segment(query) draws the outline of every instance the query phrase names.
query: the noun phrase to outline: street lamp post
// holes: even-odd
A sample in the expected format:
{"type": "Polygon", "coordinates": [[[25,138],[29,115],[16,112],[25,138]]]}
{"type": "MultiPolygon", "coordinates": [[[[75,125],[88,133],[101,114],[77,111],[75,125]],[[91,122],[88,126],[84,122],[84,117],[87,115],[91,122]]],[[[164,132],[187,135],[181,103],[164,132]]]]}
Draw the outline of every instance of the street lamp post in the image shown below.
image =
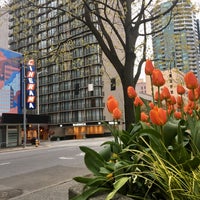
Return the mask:
{"type": "MultiPolygon", "coordinates": [[[[40,113],[39,106],[40,108],[39,95],[40,95],[39,92],[39,75],[44,72],[47,72],[47,70],[44,70],[37,72],[37,115],[41,114],[40,113]]],[[[38,122],[37,133],[37,137],[39,141],[40,139],[40,125],[38,122]]]]}
{"type": "Polygon", "coordinates": [[[26,77],[25,70],[26,72],[25,68],[25,64],[24,66],[23,73],[23,122],[24,136],[24,140],[23,145],[25,149],[26,146],[26,77]]]}

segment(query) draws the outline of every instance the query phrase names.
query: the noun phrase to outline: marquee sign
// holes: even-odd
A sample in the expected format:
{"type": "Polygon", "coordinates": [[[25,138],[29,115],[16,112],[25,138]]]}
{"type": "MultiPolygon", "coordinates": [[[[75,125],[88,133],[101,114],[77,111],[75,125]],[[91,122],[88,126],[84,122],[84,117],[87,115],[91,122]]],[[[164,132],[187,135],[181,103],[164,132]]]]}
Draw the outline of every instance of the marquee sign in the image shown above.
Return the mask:
{"type": "Polygon", "coordinates": [[[36,108],[36,68],[34,64],[34,60],[29,60],[28,65],[27,63],[26,78],[27,82],[26,89],[26,107],[27,109],[31,109],[31,110],[36,108]]]}

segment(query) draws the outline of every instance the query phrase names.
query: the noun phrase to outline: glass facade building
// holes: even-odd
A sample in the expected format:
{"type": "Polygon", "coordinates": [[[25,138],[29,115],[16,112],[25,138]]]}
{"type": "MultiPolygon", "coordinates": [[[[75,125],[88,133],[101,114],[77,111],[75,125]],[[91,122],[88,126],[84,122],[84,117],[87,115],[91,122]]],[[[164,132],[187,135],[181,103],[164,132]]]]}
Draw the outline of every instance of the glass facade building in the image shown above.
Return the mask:
{"type": "MultiPolygon", "coordinates": [[[[106,132],[101,124],[102,121],[111,120],[106,116],[105,109],[105,90],[110,91],[110,84],[105,86],[105,76],[102,65],[102,53],[97,41],[85,25],[79,21],[67,15],[67,11],[70,7],[65,0],[40,0],[31,2],[24,0],[13,0],[11,4],[10,19],[9,27],[10,31],[9,36],[9,45],[12,50],[22,53],[25,59],[34,59],[36,64],[37,69],[39,92],[39,114],[49,114],[51,120],[48,126],[48,128],[60,134],[75,134],[79,139],[85,134],[102,134],[106,132]]],[[[80,15],[84,11],[80,9],[80,15]]],[[[37,111],[27,111],[32,113],[37,111]]]]}

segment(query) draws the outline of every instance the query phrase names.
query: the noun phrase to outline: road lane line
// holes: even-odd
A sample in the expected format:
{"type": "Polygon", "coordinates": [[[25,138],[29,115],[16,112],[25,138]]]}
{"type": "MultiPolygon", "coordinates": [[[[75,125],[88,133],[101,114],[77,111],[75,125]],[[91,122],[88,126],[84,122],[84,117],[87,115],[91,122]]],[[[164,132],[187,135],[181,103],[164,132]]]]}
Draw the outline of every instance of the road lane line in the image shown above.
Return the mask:
{"type": "Polygon", "coordinates": [[[0,163],[0,166],[7,165],[9,165],[11,163],[9,162],[5,163],[0,163]]]}
{"type": "Polygon", "coordinates": [[[73,157],[60,157],[58,158],[62,160],[75,159],[73,157]]]}
{"type": "Polygon", "coordinates": [[[78,156],[85,156],[85,153],[81,152],[81,153],[75,155],[78,156]]]}

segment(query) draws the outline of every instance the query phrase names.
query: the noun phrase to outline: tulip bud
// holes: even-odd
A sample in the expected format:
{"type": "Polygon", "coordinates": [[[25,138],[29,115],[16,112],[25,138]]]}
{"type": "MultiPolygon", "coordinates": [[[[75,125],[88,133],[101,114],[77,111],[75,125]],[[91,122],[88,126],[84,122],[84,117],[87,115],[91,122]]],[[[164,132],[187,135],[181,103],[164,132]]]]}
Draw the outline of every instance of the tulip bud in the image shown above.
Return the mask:
{"type": "Polygon", "coordinates": [[[134,104],[136,106],[142,106],[144,104],[140,97],[137,96],[135,99],[134,104]]]}
{"type": "Polygon", "coordinates": [[[132,86],[129,86],[127,89],[127,94],[129,98],[134,98],[138,95],[137,94],[135,90],[132,86]]]}
{"type": "Polygon", "coordinates": [[[150,118],[153,124],[158,125],[160,126],[165,124],[167,121],[167,114],[166,110],[162,109],[163,108],[159,108],[156,106],[150,111],[149,116],[150,114],[150,118]]]}
{"type": "Polygon", "coordinates": [[[119,108],[116,107],[113,111],[113,119],[118,120],[121,118],[122,114],[122,113],[119,108]]]}
{"type": "Polygon", "coordinates": [[[194,89],[196,90],[189,90],[188,93],[188,99],[191,101],[196,101],[199,97],[198,90],[194,89]]]}
{"type": "Polygon", "coordinates": [[[190,71],[184,76],[184,80],[187,88],[190,89],[194,89],[198,87],[198,81],[196,77],[192,71],[190,71]]]}
{"type": "Polygon", "coordinates": [[[154,67],[151,60],[149,59],[146,60],[145,69],[145,74],[148,75],[152,75],[152,73],[154,69],[154,67]]]}
{"type": "Polygon", "coordinates": [[[164,86],[161,93],[163,98],[166,99],[170,99],[171,97],[169,90],[166,86],[164,86]]]}
{"type": "Polygon", "coordinates": [[[152,75],[152,81],[153,85],[158,86],[159,87],[164,85],[165,84],[165,80],[162,73],[159,69],[154,69],[152,75]]]}
{"type": "Polygon", "coordinates": [[[149,117],[145,112],[141,112],[140,117],[141,121],[146,122],[147,122],[149,117]]]}
{"type": "MultiPolygon", "coordinates": [[[[157,94],[159,94],[157,90],[154,95],[154,99],[157,101],[159,101],[159,95],[157,94]]],[[[160,101],[162,101],[164,99],[162,93],[160,93],[160,101]]]]}
{"type": "Polygon", "coordinates": [[[185,89],[182,85],[178,84],[177,87],[177,93],[181,95],[183,95],[185,93],[185,89]]]}
{"type": "Polygon", "coordinates": [[[182,115],[181,112],[176,111],[175,113],[174,111],[174,117],[177,119],[181,119],[182,115]]]}
{"type": "Polygon", "coordinates": [[[175,105],[176,104],[176,100],[174,96],[172,94],[169,102],[171,105],[175,105]]]}
{"type": "Polygon", "coordinates": [[[113,97],[114,98],[109,98],[107,101],[107,107],[109,112],[112,113],[113,113],[113,110],[118,107],[118,101],[113,97]]]}
{"type": "Polygon", "coordinates": [[[181,96],[177,96],[177,103],[178,107],[182,107],[183,103],[183,100],[181,96]]]}

